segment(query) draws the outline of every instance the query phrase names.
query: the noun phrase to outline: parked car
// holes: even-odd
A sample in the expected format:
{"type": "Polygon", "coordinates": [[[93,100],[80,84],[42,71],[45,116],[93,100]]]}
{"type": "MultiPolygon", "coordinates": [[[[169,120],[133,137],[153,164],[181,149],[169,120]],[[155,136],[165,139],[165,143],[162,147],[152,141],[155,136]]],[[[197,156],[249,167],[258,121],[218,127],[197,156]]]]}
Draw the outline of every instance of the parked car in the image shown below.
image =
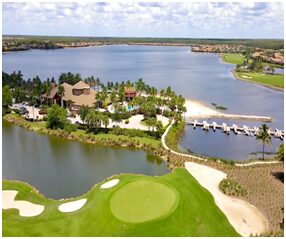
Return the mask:
{"type": "Polygon", "coordinates": [[[24,107],[23,106],[19,108],[19,112],[20,114],[24,114],[28,113],[28,110],[24,107]]]}

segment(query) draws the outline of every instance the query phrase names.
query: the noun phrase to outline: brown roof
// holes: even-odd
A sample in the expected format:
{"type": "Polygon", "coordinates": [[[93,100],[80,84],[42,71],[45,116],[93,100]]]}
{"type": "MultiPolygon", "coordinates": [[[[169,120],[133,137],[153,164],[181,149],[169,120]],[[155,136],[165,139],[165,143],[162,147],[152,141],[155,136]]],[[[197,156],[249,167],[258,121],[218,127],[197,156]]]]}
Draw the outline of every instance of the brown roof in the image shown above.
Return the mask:
{"type": "Polygon", "coordinates": [[[73,85],[74,90],[75,89],[79,89],[90,88],[90,86],[84,82],[82,81],[77,82],[75,85],[73,85]]]}
{"type": "Polygon", "coordinates": [[[46,93],[41,96],[47,98],[51,98],[51,99],[55,97],[58,90],[58,86],[55,87],[50,90],[50,94],[48,96],[46,93]]]}
{"type": "MultiPolygon", "coordinates": [[[[74,104],[79,106],[86,105],[90,107],[91,107],[94,105],[96,92],[92,89],[90,89],[90,94],[88,95],[83,94],[79,95],[73,95],[72,89],[73,90],[75,86],[78,87],[79,84],[77,82],[77,84],[73,86],[67,83],[63,83],[62,86],[63,86],[65,90],[64,92],[64,96],[61,98],[66,101],[67,101],[71,100],[74,104]]],[[[88,86],[87,84],[88,88],[91,88],[88,86]]],[[[84,86],[83,84],[80,85],[84,86]]],[[[86,88],[85,86],[84,88],[86,88]]],[[[77,89],[79,88],[75,88],[77,89]]],[[[81,87],[80,89],[82,89],[81,87]]]]}
{"type": "MultiPolygon", "coordinates": [[[[94,105],[96,92],[92,89],[86,84],[83,82],[81,81],[79,82],[73,86],[67,83],[60,84],[64,87],[64,94],[62,98],[64,101],[68,101],[70,100],[72,101],[74,105],[83,106],[81,105],[86,105],[90,107],[91,107],[94,105]],[[79,95],[74,95],[73,93],[73,89],[85,89],[88,88],[90,89],[90,94],[88,95],[83,94],[79,95]]],[[[58,91],[58,86],[52,89],[51,89],[50,93],[47,97],[45,93],[43,96],[43,97],[50,98],[54,98],[56,95],[58,91]]]]}

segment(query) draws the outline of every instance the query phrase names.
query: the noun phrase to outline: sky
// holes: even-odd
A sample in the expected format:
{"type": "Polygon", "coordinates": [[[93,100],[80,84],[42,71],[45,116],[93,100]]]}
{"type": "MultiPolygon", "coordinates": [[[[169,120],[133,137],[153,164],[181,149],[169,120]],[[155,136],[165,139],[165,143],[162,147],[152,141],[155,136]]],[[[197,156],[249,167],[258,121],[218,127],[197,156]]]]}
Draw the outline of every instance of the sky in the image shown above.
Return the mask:
{"type": "Polygon", "coordinates": [[[167,37],[190,38],[284,38],[284,5],[280,2],[262,2],[258,3],[248,2],[237,3],[225,2],[226,3],[204,2],[197,3],[189,2],[174,2],[176,3],[162,2],[115,2],[71,3],[67,2],[61,3],[41,3],[37,2],[23,3],[3,3],[2,8],[2,34],[34,35],[86,36],[103,37],[101,36],[118,37],[167,37]]]}

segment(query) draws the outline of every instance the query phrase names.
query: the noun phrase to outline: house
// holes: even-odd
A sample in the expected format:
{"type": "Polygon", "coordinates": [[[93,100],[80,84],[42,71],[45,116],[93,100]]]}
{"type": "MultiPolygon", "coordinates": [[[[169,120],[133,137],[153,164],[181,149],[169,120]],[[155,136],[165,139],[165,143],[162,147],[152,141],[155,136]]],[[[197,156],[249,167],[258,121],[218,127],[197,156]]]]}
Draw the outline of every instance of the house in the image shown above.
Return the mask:
{"type": "Polygon", "coordinates": [[[64,107],[69,107],[71,111],[74,115],[78,113],[81,106],[85,105],[89,107],[93,107],[96,100],[95,99],[96,92],[92,89],[91,90],[90,86],[82,81],[80,81],[74,85],[71,85],[67,83],[60,84],[62,85],[64,89],[64,93],[62,97],[59,96],[58,91],[58,86],[56,86],[53,82],[51,85],[51,90],[49,94],[45,94],[42,96],[44,100],[46,100],[49,105],[54,104],[58,104],[63,106],[64,107]]]}
{"type": "Polygon", "coordinates": [[[126,101],[128,101],[133,100],[136,96],[137,94],[134,88],[132,87],[124,87],[124,92],[126,101]]]}

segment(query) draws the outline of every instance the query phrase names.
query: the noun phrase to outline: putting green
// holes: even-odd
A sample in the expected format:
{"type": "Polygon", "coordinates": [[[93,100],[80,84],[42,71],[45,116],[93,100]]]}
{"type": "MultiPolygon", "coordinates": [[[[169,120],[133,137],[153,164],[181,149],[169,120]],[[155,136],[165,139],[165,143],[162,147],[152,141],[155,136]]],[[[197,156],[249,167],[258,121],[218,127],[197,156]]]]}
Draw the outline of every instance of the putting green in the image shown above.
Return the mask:
{"type": "Polygon", "coordinates": [[[138,181],[132,182],[124,186],[114,193],[111,199],[110,204],[111,210],[114,216],[120,220],[125,222],[132,223],[140,223],[148,221],[165,217],[171,214],[178,205],[178,194],[174,189],[167,185],[157,181],[149,180],[140,180],[138,181]]]}

